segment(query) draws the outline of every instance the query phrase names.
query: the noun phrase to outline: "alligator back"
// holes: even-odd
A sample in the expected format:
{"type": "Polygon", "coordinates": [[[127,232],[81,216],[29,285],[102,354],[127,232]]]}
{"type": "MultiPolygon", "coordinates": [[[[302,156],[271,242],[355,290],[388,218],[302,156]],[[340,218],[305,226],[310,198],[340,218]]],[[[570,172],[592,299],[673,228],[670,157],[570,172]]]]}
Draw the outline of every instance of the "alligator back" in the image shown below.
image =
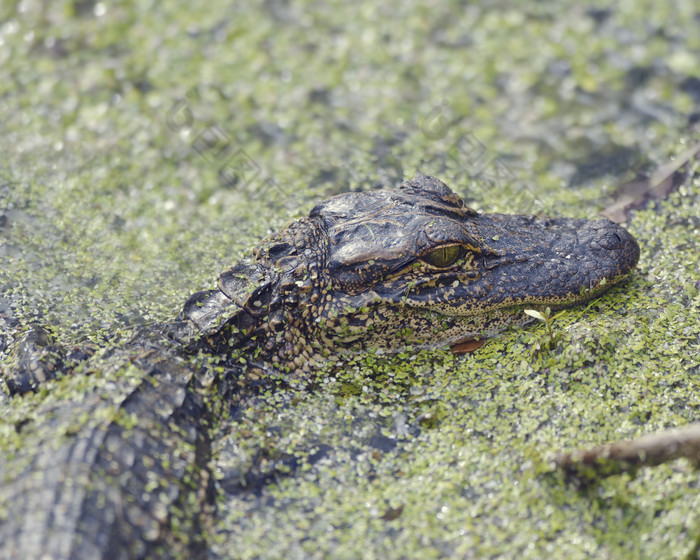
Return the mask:
{"type": "Polygon", "coordinates": [[[63,380],[61,390],[73,388],[73,396],[25,395],[24,418],[12,418],[12,425],[5,424],[1,429],[16,431],[15,436],[1,438],[17,444],[0,454],[0,541],[0,559],[35,558],[72,559],[170,557],[200,558],[204,552],[202,529],[210,513],[210,473],[207,465],[210,443],[207,408],[213,410],[211,401],[205,407],[200,384],[188,359],[173,349],[173,344],[140,334],[129,346],[94,358],[110,365],[98,375],[79,376],[63,380]]]}

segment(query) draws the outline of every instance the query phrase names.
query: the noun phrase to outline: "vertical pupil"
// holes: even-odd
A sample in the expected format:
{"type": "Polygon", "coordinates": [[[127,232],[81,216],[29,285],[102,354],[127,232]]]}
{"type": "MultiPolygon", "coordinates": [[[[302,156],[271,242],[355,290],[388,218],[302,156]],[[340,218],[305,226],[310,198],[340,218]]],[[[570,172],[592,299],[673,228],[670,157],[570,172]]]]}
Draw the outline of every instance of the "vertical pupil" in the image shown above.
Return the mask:
{"type": "Polygon", "coordinates": [[[442,247],[438,248],[431,253],[428,258],[429,262],[435,266],[441,267],[448,266],[454,262],[459,255],[460,248],[457,246],[449,246],[447,247],[442,247]]]}

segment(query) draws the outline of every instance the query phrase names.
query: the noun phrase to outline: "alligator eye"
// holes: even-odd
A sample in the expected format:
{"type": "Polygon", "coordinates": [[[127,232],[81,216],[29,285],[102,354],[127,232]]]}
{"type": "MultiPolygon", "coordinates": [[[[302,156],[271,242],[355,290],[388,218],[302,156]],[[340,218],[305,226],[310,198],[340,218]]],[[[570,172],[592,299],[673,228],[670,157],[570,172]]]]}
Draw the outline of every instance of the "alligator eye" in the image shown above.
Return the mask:
{"type": "Polygon", "coordinates": [[[435,267],[442,268],[450,266],[464,254],[464,248],[458,245],[452,245],[450,246],[445,246],[437,248],[422,257],[422,260],[435,267]]]}

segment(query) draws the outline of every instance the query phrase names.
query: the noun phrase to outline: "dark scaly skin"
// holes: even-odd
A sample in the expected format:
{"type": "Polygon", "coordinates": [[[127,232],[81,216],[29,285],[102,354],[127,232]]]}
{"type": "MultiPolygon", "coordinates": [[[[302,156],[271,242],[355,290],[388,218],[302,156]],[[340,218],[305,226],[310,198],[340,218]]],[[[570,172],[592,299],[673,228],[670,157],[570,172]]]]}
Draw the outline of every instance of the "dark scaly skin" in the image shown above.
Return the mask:
{"type": "Polygon", "coordinates": [[[15,427],[24,436],[23,445],[13,456],[0,456],[0,472],[14,476],[0,485],[0,502],[7,516],[0,524],[0,558],[195,558],[203,556],[206,546],[202,535],[207,518],[212,512],[212,486],[208,464],[211,439],[208,424],[216,408],[207,409],[203,395],[205,388],[179,344],[158,328],[142,329],[126,347],[109,351],[107,356],[96,356],[91,362],[111,364],[99,374],[103,379],[84,377],[88,387],[74,398],[54,402],[49,397],[32,412],[41,421],[15,427]],[[126,374],[114,375],[118,369],[127,369],[126,374]],[[174,523],[181,527],[177,532],[170,529],[174,523]]]}
{"type": "Polygon", "coordinates": [[[522,306],[553,309],[579,304],[595,297],[623,278],[637,263],[640,248],[628,232],[608,220],[555,219],[495,214],[479,214],[465,206],[459,197],[437,179],[420,176],[394,190],[341,194],[318,205],[305,217],[265,241],[255,252],[255,259],[245,260],[220,276],[219,289],[194,295],[199,306],[186,305],[186,313],[203,331],[213,331],[212,348],[234,336],[238,345],[250,346],[278,367],[302,368],[335,353],[372,347],[395,351],[410,346],[421,348],[454,345],[469,339],[488,337],[513,324],[522,324],[532,319],[522,313],[522,306]],[[462,254],[451,266],[437,267],[426,263],[424,258],[438,247],[459,246],[462,254]],[[213,323],[226,321],[231,301],[244,310],[221,329],[213,329],[213,323]],[[236,295],[251,277],[255,294],[236,295]]]}
{"type": "Polygon", "coordinates": [[[301,376],[329,357],[370,348],[392,351],[450,345],[493,335],[505,327],[530,321],[521,308],[567,307],[594,298],[628,274],[639,258],[639,248],[631,235],[611,222],[480,214],[464,206],[460,198],[437,179],[420,176],[394,190],[342,194],[317,205],[307,216],[267,239],[251,254],[220,276],[218,288],[192,295],[175,322],[140,330],[127,345],[98,353],[80,364],[85,355],[63,355],[38,331],[17,342],[13,359],[2,368],[9,390],[22,394],[44,379],[76,367],[92,373],[79,400],[40,401],[32,410],[33,420],[15,427],[25,435],[24,447],[0,456],[0,558],[92,558],[203,557],[207,551],[206,532],[212,522],[216,489],[208,464],[217,422],[237,393],[271,370],[301,376]]]}

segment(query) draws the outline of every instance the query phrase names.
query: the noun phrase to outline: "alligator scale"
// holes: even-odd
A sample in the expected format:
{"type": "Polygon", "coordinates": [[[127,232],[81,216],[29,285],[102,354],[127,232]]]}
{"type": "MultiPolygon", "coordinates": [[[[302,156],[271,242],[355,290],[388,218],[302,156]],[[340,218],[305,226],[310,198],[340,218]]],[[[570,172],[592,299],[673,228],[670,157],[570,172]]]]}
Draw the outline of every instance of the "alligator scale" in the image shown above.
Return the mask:
{"type": "Polygon", "coordinates": [[[26,403],[26,417],[15,420],[11,431],[0,432],[0,558],[197,558],[207,556],[207,532],[215,522],[217,486],[211,472],[211,451],[219,421],[238,394],[270,373],[301,378],[331,357],[373,349],[387,351],[457,345],[490,336],[505,328],[531,320],[521,309],[572,306],[597,296],[629,274],[639,258],[639,246],[625,230],[607,220],[555,219],[474,212],[440,180],[420,175],[395,189],[338,195],[317,205],[308,215],[263,241],[254,251],[220,276],[217,288],[192,295],[174,322],[139,329],[129,342],[120,346],[67,353],[52,345],[43,330],[34,327],[17,338],[2,369],[6,391],[26,403]]]}

